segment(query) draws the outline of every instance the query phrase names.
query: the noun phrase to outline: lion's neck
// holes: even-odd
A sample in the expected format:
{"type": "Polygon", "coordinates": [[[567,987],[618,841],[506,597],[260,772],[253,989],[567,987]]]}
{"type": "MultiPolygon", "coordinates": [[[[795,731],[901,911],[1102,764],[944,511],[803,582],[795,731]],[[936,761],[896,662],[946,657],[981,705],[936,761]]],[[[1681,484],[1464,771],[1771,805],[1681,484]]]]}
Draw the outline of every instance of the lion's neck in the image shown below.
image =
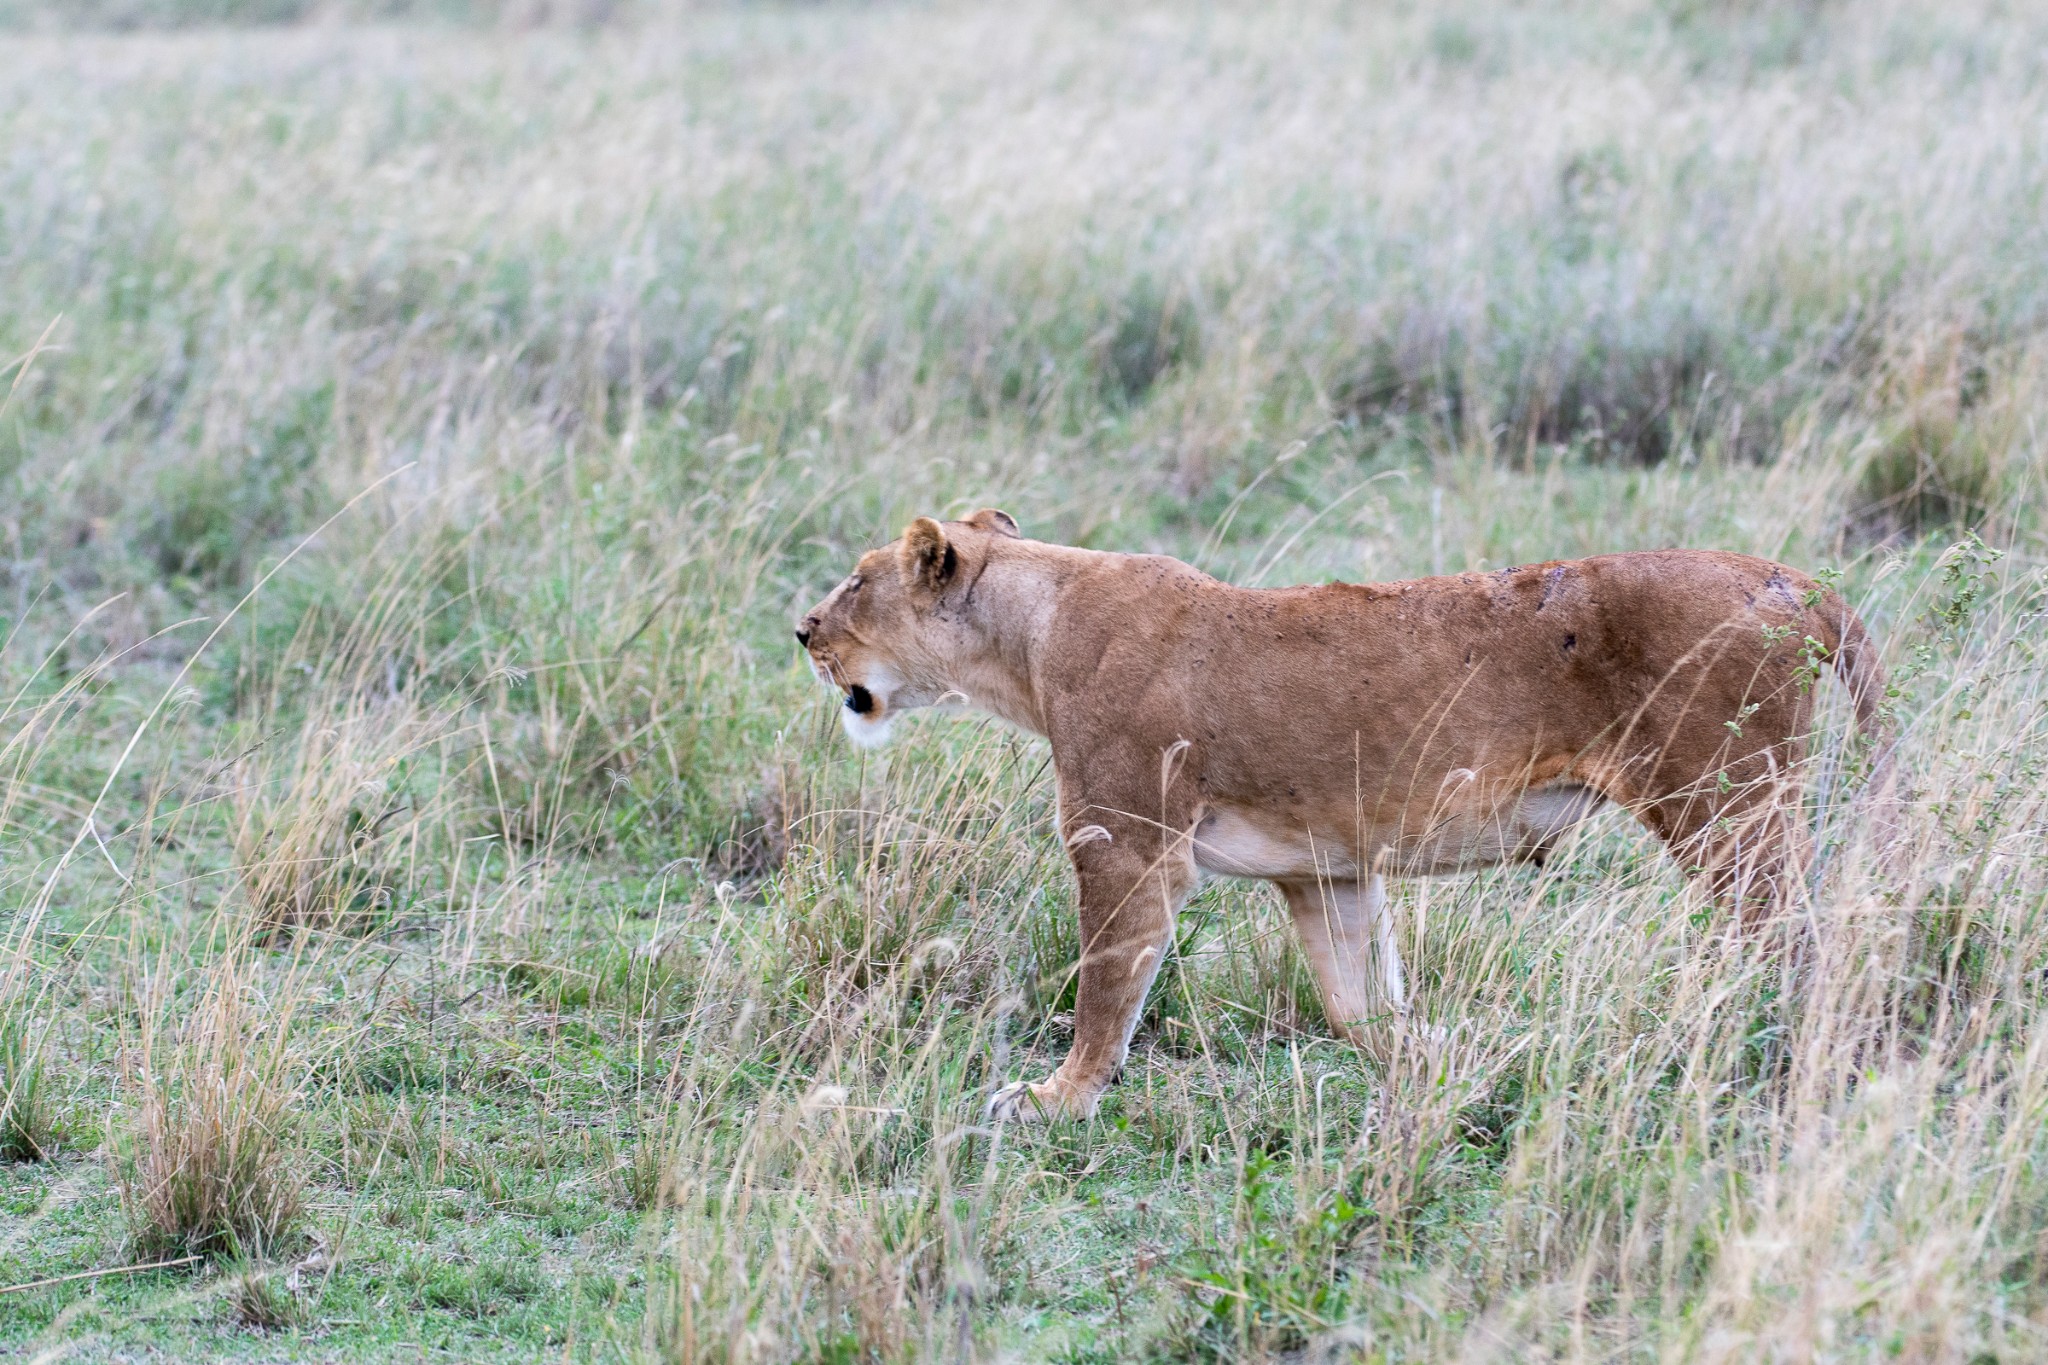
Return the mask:
{"type": "Polygon", "coordinates": [[[991,559],[971,589],[970,600],[975,619],[989,647],[959,670],[954,684],[977,707],[1041,736],[1047,733],[1045,698],[1041,696],[1033,666],[1052,630],[1060,590],[1080,569],[1086,552],[1033,543],[1011,547],[991,559]]]}

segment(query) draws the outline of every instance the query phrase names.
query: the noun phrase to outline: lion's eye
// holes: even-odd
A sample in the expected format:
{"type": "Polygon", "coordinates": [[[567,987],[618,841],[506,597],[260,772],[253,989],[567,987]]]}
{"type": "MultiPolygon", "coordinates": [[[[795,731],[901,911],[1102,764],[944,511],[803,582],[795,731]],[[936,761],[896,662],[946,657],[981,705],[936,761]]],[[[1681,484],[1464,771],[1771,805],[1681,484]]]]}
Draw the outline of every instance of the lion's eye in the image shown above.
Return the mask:
{"type": "Polygon", "coordinates": [[[859,575],[854,575],[847,580],[846,589],[849,593],[858,591],[863,584],[863,578],[859,575]]]}

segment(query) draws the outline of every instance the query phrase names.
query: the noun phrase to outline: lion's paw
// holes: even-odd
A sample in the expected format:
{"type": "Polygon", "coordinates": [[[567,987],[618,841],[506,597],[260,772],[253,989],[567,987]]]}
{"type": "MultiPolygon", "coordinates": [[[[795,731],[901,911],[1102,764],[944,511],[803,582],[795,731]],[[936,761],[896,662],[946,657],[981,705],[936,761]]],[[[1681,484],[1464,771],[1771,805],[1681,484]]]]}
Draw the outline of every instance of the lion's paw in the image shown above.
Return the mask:
{"type": "Polygon", "coordinates": [[[989,1099],[986,1115],[990,1121],[1001,1123],[1013,1121],[1038,1122],[1092,1117],[1095,1105],[1091,1102],[1074,1098],[1053,1081],[1038,1083],[1019,1081],[1001,1087],[989,1099]]]}
{"type": "Polygon", "coordinates": [[[1019,1081],[1002,1086],[994,1092],[987,1104],[986,1115],[989,1120],[1000,1123],[1020,1119],[1038,1119],[1047,1117],[1034,1085],[1028,1082],[1019,1081]]]}

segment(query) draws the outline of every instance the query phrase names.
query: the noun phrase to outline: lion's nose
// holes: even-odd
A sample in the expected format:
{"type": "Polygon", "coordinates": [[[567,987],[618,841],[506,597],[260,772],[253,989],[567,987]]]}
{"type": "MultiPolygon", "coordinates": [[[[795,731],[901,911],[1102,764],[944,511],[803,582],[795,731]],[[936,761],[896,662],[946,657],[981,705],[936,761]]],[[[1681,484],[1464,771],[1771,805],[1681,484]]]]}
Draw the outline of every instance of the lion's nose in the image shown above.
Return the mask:
{"type": "Polygon", "coordinates": [[[798,626],[795,631],[795,636],[800,646],[807,646],[814,628],[815,622],[815,617],[806,617],[798,626]]]}

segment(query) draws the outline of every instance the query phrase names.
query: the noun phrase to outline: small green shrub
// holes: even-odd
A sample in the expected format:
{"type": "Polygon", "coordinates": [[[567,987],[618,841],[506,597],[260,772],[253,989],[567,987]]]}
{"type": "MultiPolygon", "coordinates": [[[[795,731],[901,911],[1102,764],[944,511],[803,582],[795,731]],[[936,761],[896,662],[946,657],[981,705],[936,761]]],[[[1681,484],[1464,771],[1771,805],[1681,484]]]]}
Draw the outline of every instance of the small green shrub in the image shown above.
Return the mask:
{"type": "Polygon", "coordinates": [[[1242,1167],[1227,1236],[1192,1253],[1183,1281],[1184,1299],[1163,1342],[1175,1359],[1214,1360],[1264,1359],[1303,1351],[1314,1338],[1337,1327],[1347,1316],[1347,1282],[1352,1254],[1379,1219],[1353,1179],[1340,1178],[1321,1185],[1306,1201],[1290,1179],[1290,1168],[1266,1153],[1254,1152],[1242,1167]]]}

